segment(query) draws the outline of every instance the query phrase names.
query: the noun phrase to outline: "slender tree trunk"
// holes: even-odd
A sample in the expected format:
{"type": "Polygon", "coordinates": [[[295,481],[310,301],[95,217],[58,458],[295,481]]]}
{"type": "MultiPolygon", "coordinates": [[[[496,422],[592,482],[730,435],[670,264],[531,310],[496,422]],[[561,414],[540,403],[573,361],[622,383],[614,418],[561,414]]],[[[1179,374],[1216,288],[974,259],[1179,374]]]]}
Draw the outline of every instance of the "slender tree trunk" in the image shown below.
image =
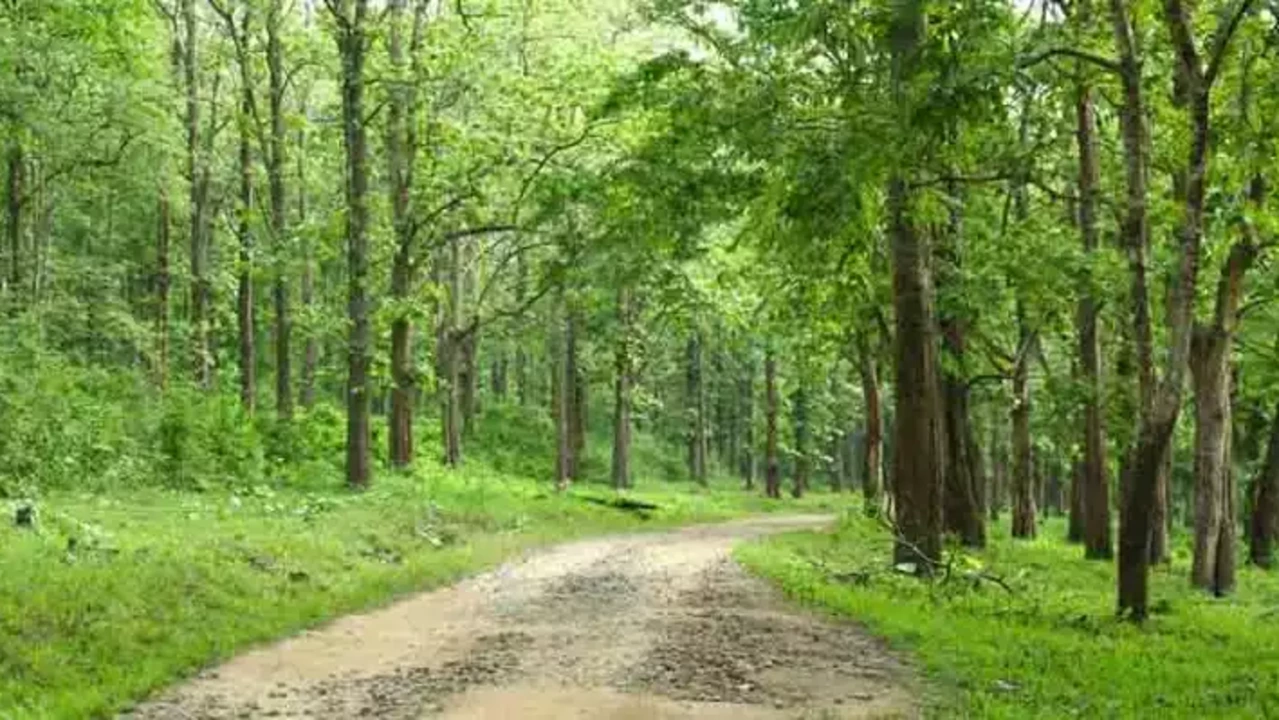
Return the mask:
{"type": "Polygon", "coordinates": [[[1067,543],[1082,543],[1085,538],[1085,525],[1083,487],[1085,468],[1085,461],[1073,462],[1070,469],[1069,500],[1069,513],[1067,535],[1067,543]]]}
{"type": "Polygon", "coordinates": [[[1279,534],[1279,404],[1276,404],[1270,426],[1270,432],[1264,464],[1253,481],[1249,540],[1250,544],[1250,561],[1259,568],[1270,569],[1274,567],[1274,547],[1279,534]]]}
{"type": "Polygon", "coordinates": [[[187,175],[190,180],[190,217],[191,319],[192,336],[191,348],[196,382],[207,389],[212,378],[212,357],[209,345],[208,319],[211,290],[208,276],[207,237],[207,201],[210,178],[206,158],[202,149],[200,112],[199,55],[198,51],[200,31],[194,0],[181,0],[181,12],[185,33],[183,45],[183,66],[186,94],[187,175]]]}
{"type": "MultiPolygon", "coordinates": [[[[1090,261],[1086,265],[1086,274],[1081,287],[1077,318],[1079,343],[1079,365],[1085,387],[1083,460],[1076,487],[1078,493],[1072,493],[1072,520],[1081,512],[1086,559],[1110,559],[1113,555],[1111,536],[1110,501],[1106,462],[1101,380],[1101,358],[1097,320],[1098,308],[1092,293],[1091,260],[1100,244],[1096,217],[1100,172],[1092,86],[1082,77],[1083,67],[1078,70],[1081,77],[1076,89],[1076,133],[1079,161],[1078,185],[1079,201],[1078,217],[1084,250],[1090,261]]],[[[1077,9],[1081,22],[1086,22],[1088,3],[1083,1],[1077,9]]]]}
{"type": "Polygon", "coordinates": [[[688,443],[688,468],[690,476],[701,485],[707,483],[706,459],[707,441],[705,423],[705,400],[702,379],[702,345],[700,333],[695,331],[689,338],[687,348],[687,367],[686,400],[689,418],[688,443]]]}
{"type": "Polygon", "coordinates": [[[169,321],[171,280],[170,259],[170,250],[172,219],[171,204],[167,187],[162,183],[159,190],[157,239],[156,312],[156,381],[159,388],[164,389],[167,385],[169,346],[169,321]]]}
{"type": "Polygon", "coordinates": [[[1013,378],[1013,408],[1011,414],[1013,454],[1012,505],[1012,536],[1016,538],[1035,538],[1037,529],[1034,477],[1034,461],[1030,430],[1031,398],[1029,383],[1029,364],[1034,340],[1024,320],[1024,313],[1019,306],[1020,347],[1013,378]]]}
{"type": "Polygon", "coordinates": [[[551,351],[553,415],[556,428],[556,491],[565,491],[571,483],[573,466],[571,430],[571,395],[572,379],[569,358],[569,338],[572,333],[572,322],[561,297],[559,304],[563,317],[556,316],[553,320],[555,326],[551,333],[551,351]]]}
{"type": "Polygon", "coordinates": [[[368,227],[368,166],[364,103],[365,78],[364,69],[367,46],[366,27],[368,0],[339,0],[336,15],[339,51],[342,59],[342,88],[344,132],[347,161],[347,175],[348,311],[350,330],[348,356],[348,396],[347,483],[361,489],[369,484],[371,473],[370,450],[370,368],[372,355],[369,288],[368,227]]]}
{"type": "Polygon", "coordinates": [[[883,425],[880,392],[876,361],[869,339],[864,335],[860,335],[858,345],[858,366],[865,412],[865,429],[861,471],[862,492],[865,513],[869,516],[877,516],[883,511],[882,484],[882,459],[883,425]]]}
{"type": "Polygon", "coordinates": [[[459,240],[455,238],[450,241],[448,248],[449,291],[438,334],[437,360],[439,364],[437,383],[440,389],[442,407],[441,418],[444,463],[450,467],[457,467],[462,459],[462,408],[460,358],[461,290],[460,271],[461,257],[459,240]]]}
{"type": "Polygon", "coordinates": [[[631,433],[631,404],[632,364],[630,356],[630,343],[631,305],[629,288],[620,284],[617,293],[617,311],[621,330],[615,351],[615,383],[613,447],[611,473],[613,487],[623,489],[631,487],[630,455],[631,433]]]}
{"type": "MultiPolygon", "coordinates": [[[[254,242],[250,220],[254,206],[254,196],[250,120],[253,102],[248,67],[241,68],[242,93],[239,124],[239,150],[240,196],[239,221],[237,233],[239,243],[237,309],[239,337],[240,402],[248,413],[254,412],[257,392],[256,384],[256,328],[253,280],[254,242]]],[[[246,39],[249,34],[249,15],[246,9],[242,34],[246,39]]]]}
{"type": "Polygon", "coordinates": [[[742,427],[742,438],[739,459],[739,474],[743,478],[745,490],[753,490],[756,474],[756,455],[754,426],[755,410],[754,384],[756,371],[756,359],[752,353],[746,364],[745,375],[740,384],[739,392],[742,410],[740,420],[742,427]]]}
{"type": "MultiPolygon", "coordinates": [[[[299,402],[305,408],[309,409],[313,407],[315,398],[315,379],[319,358],[319,344],[312,330],[307,329],[305,336],[299,395],[299,402]]],[[[300,294],[300,299],[305,312],[309,314],[314,304],[314,284],[315,260],[309,232],[302,232],[302,268],[300,294]]],[[[298,137],[297,169],[298,187],[297,197],[298,223],[299,227],[305,227],[307,220],[307,191],[305,170],[306,144],[305,130],[299,130],[298,137]]]]}
{"type": "Polygon", "coordinates": [[[809,456],[808,397],[806,379],[801,376],[800,382],[794,397],[794,409],[795,462],[792,495],[796,498],[801,498],[807,490],[811,463],[809,456]]]}
{"type": "Polygon", "coordinates": [[[275,256],[274,268],[273,299],[275,318],[276,410],[278,419],[289,420],[293,413],[291,346],[292,324],[288,278],[289,262],[290,230],[288,226],[285,171],[287,139],[284,111],[284,99],[286,76],[281,29],[284,14],[283,0],[271,0],[266,21],[270,130],[269,147],[266,156],[270,201],[270,225],[275,256]]]}
{"type": "Polygon", "coordinates": [[[968,385],[963,375],[964,341],[963,330],[958,321],[952,319],[943,324],[944,347],[959,370],[943,369],[941,382],[944,401],[944,434],[946,442],[946,462],[943,502],[944,530],[958,536],[965,546],[982,548],[985,544],[984,516],[979,502],[978,478],[974,471],[977,462],[970,418],[968,385]]]}
{"type": "Polygon", "coordinates": [[[566,318],[565,359],[565,377],[568,383],[565,391],[567,395],[568,427],[570,448],[569,463],[569,476],[577,482],[582,479],[581,466],[585,451],[585,406],[586,398],[583,378],[579,363],[579,335],[581,322],[575,307],[568,310],[566,318]]]}
{"type": "Polygon", "coordinates": [[[766,352],[765,365],[766,405],[766,425],[765,488],[767,497],[776,499],[781,497],[781,487],[780,466],[778,454],[778,409],[779,401],[776,376],[776,360],[771,348],[766,352]]]}
{"type": "Polygon", "coordinates": [[[407,309],[414,287],[414,239],[416,228],[411,201],[417,143],[414,119],[416,104],[416,84],[408,74],[410,65],[416,65],[416,54],[421,41],[425,4],[419,3],[415,15],[408,52],[415,60],[411,63],[405,58],[404,15],[407,0],[392,0],[389,6],[388,50],[395,81],[389,91],[387,141],[392,219],[396,248],[392,267],[391,294],[398,311],[392,322],[391,372],[392,384],[389,448],[391,463],[395,468],[406,468],[414,462],[413,420],[417,393],[417,373],[413,353],[414,328],[407,309]]]}
{"type": "Polygon", "coordinates": [[[12,141],[8,153],[7,181],[6,186],[6,235],[9,259],[9,285],[13,294],[12,302],[16,308],[22,282],[22,256],[21,249],[23,196],[24,192],[25,160],[21,143],[12,141]]]}

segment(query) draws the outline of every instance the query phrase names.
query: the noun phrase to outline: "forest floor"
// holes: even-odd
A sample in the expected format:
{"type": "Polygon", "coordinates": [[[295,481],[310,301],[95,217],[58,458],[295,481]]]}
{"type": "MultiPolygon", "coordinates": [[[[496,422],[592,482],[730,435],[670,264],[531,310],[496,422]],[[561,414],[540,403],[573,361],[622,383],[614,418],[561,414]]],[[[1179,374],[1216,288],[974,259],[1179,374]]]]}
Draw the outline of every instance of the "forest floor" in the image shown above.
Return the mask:
{"type": "Polygon", "coordinates": [[[729,558],[733,547],[742,540],[782,531],[830,525],[831,515],[784,515],[699,526],[658,534],[623,535],[573,543],[537,553],[446,589],[423,594],[367,614],[351,616],[282,642],[246,653],[137,709],[128,717],[149,720],[240,717],[517,719],[606,718],[630,720],[914,717],[916,713],[908,667],[854,624],[831,621],[787,606],[768,584],[747,575],[729,558]]]}
{"type": "Polygon", "coordinates": [[[1227,598],[1214,598],[1189,586],[1189,539],[1181,529],[1174,536],[1172,562],[1153,569],[1151,577],[1152,617],[1140,628],[1115,617],[1115,563],[1084,560],[1082,546],[1066,543],[1064,518],[1043,520],[1037,540],[1010,539],[1007,520],[990,526],[989,546],[980,553],[949,547],[945,571],[931,584],[894,572],[891,560],[892,537],[882,523],[847,513],[834,531],[782,534],[741,545],[735,555],[747,568],[772,580],[794,600],[856,620],[914,659],[921,677],[923,713],[933,717],[1028,718],[1279,718],[1279,575],[1241,566],[1237,592],[1227,598]]]}
{"type": "Polygon", "coordinates": [[[849,505],[849,498],[817,492],[801,500],[769,501],[728,479],[701,488],[689,483],[641,479],[640,488],[620,497],[657,506],[656,510],[610,505],[619,496],[605,486],[579,485],[563,494],[526,475],[499,472],[486,463],[473,463],[453,473],[428,463],[412,475],[382,474],[369,490],[353,494],[325,476],[308,486],[230,484],[201,491],[115,488],[109,493],[52,493],[38,499],[29,524],[17,524],[25,501],[0,501],[0,720],[109,717],[153,693],[258,644],[293,635],[343,615],[367,611],[408,595],[444,586],[493,567],[531,549],[586,537],[665,529],[765,513],[833,513],[849,505]]]}

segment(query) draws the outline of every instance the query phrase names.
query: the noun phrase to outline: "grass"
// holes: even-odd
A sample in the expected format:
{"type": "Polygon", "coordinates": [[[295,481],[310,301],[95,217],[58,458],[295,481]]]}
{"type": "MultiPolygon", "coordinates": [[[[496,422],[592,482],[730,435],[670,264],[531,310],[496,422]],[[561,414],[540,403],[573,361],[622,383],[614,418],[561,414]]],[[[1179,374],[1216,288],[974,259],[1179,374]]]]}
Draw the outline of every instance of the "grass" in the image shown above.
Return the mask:
{"type": "Polygon", "coordinates": [[[1258,718],[1279,716],[1279,575],[1242,567],[1236,596],[1216,600],[1188,587],[1189,556],[1182,541],[1171,565],[1154,571],[1151,585],[1157,613],[1142,628],[1114,619],[1114,564],[1082,560],[1082,548],[1064,543],[1064,527],[1058,519],[1044,523],[1038,541],[1012,541],[1004,529],[995,529],[989,550],[972,556],[956,554],[949,581],[926,584],[891,571],[890,536],[874,522],[849,513],[835,532],[789,534],[740,547],[737,555],[749,568],[777,582],[792,598],[857,620],[916,658],[928,684],[927,712],[934,717],[1033,718],[1103,717],[1108,718],[1258,718]],[[1000,577],[1009,589],[979,578],[983,575],[1000,577]]]}
{"type": "Polygon", "coordinates": [[[286,490],[259,485],[197,492],[154,489],[115,490],[108,494],[53,493],[40,501],[35,529],[13,527],[16,502],[0,503],[0,706],[0,719],[107,717],[161,687],[252,644],[287,635],[344,613],[382,604],[402,594],[447,583],[540,544],[591,534],[718,520],[756,511],[833,508],[830,495],[772,504],[727,482],[709,489],[655,482],[634,495],[662,506],[651,518],[583,501],[579,494],[607,495],[607,490],[586,488],[557,496],[546,484],[499,473],[479,463],[453,474],[431,467],[413,476],[382,475],[368,492],[286,490]]]}

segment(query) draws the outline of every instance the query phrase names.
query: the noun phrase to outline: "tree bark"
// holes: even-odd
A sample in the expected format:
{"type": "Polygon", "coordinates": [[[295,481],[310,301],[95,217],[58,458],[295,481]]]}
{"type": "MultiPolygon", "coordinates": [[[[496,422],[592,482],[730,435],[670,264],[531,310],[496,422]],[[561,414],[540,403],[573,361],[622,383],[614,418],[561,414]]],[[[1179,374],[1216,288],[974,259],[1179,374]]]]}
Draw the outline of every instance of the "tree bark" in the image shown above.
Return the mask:
{"type": "Polygon", "coordinates": [[[613,486],[618,490],[632,487],[630,463],[631,437],[631,411],[632,363],[630,352],[632,314],[629,288],[622,284],[617,289],[617,305],[620,333],[615,350],[615,379],[613,447],[611,471],[613,486]]]}
{"type": "Polygon", "coordinates": [[[1229,386],[1229,364],[1230,336],[1218,328],[1197,327],[1193,340],[1191,362],[1195,415],[1195,528],[1191,577],[1192,584],[1219,596],[1232,591],[1234,578],[1233,555],[1226,546],[1233,546],[1235,538],[1231,498],[1233,487],[1230,477],[1231,412],[1229,386]]]}
{"type": "Polygon", "coordinates": [[[566,388],[568,408],[568,427],[570,447],[569,462],[569,476],[577,482],[582,479],[582,463],[585,451],[586,418],[585,413],[586,393],[579,361],[579,337],[581,321],[575,306],[567,312],[566,325],[565,377],[568,384],[566,388]]]}
{"type": "Polygon", "coordinates": [[[367,46],[366,27],[368,0],[339,0],[335,10],[339,51],[342,61],[343,124],[347,165],[346,200],[347,204],[348,308],[350,327],[348,350],[348,394],[347,481],[351,487],[362,488],[369,484],[371,473],[370,450],[370,393],[371,337],[368,246],[368,166],[364,103],[365,78],[364,73],[367,46]]]}
{"type": "Polygon", "coordinates": [[[168,375],[170,299],[171,280],[170,257],[172,219],[171,203],[167,187],[162,183],[159,189],[157,238],[156,311],[156,341],[157,345],[155,366],[157,386],[162,390],[166,388],[168,375]]]}
{"type": "Polygon", "coordinates": [[[460,240],[454,237],[448,244],[448,295],[441,315],[437,346],[437,384],[441,398],[441,411],[443,454],[443,463],[450,467],[457,467],[462,461],[462,426],[463,422],[460,359],[461,336],[458,329],[461,323],[461,291],[460,268],[461,263],[460,240]]]}
{"type": "Polygon", "coordinates": [[[795,445],[795,462],[792,492],[792,496],[798,499],[804,495],[810,482],[809,478],[811,462],[809,456],[808,394],[805,378],[801,377],[799,385],[795,391],[793,412],[795,445]]]}
{"type": "Polygon", "coordinates": [[[414,330],[408,309],[415,282],[414,272],[416,223],[412,212],[411,193],[413,185],[417,144],[415,118],[417,104],[415,79],[407,75],[412,67],[415,71],[425,14],[425,3],[417,3],[408,50],[411,61],[405,57],[404,22],[406,0],[392,0],[389,6],[388,46],[394,81],[389,91],[387,144],[393,229],[396,241],[392,270],[391,293],[397,311],[392,323],[392,341],[391,362],[392,386],[389,443],[391,464],[397,468],[406,468],[414,462],[413,420],[417,393],[417,373],[413,353],[414,330]]]}
{"type": "Polygon", "coordinates": [[[282,37],[283,0],[271,0],[266,21],[270,135],[266,161],[270,200],[270,224],[275,256],[274,268],[273,299],[275,315],[276,412],[279,419],[288,421],[293,415],[291,344],[292,324],[288,276],[289,268],[288,257],[290,230],[288,226],[285,171],[287,139],[284,112],[284,100],[286,77],[282,37]]]}
{"type": "MultiPolygon", "coordinates": [[[[1101,381],[1101,357],[1097,324],[1098,308],[1092,293],[1091,267],[1099,242],[1096,212],[1100,182],[1100,170],[1092,87],[1083,76],[1084,69],[1079,67],[1080,78],[1076,90],[1076,137],[1079,157],[1078,190],[1079,195],[1078,218],[1084,251],[1087,258],[1085,277],[1081,286],[1077,317],[1079,345],[1079,365],[1085,387],[1083,459],[1076,487],[1077,493],[1072,493],[1072,520],[1081,512],[1086,559],[1111,559],[1112,555],[1109,485],[1107,475],[1101,381]]],[[[1085,23],[1088,3],[1079,4],[1080,21],[1085,23]]]]}
{"type": "Polygon", "coordinates": [[[780,465],[778,455],[778,429],[777,425],[779,400],[776,377],[776,360],[771,347],[766,353],[765,363],[766,409],[765,489],[767,497],[776,499],[781,497],[780,465]]]}
{"type": "Polygon", "coordinates": [[[962,372],[965,348],[963,330],[959,320],[949,319],[943,322],[942,334],[944,347],[959,370],[943,369],[941,382],[943,398],[944,431],[947,461],[944,473],[943,514],[945,531],[957,535],[965,546],[979,548],[985,545],[984,516],[979,502],[978,477],[975,471],[978,462],[970,417],[968,384],[962,372]]]}
{"type": "Polygon", "coordinates": [[[1035,538],[1037,531],[1037,512],[1035,499],[1033,446],[1030,431],[1031,397],[1029,385],[1029,368],[1034,339],[1024,319],[1024,311],[1018,306],[1018,318],[1020,345],[1013,378],[1013,406],[1011,414],[1013,458],[1012,501],[1012,536],[1016,538],[1035,538]]]}
{"type": "Polygon", "coordinates": [[[209,387],[212,377],[212,357],[209,345],[208,319],[211,290],[208,274],[207,221],[207,206],[210,177],[208,162],[202,147],[200,112],[199,55],[198,50],[200,30],[194,0],[181,0],[181,12],[185,33],[183,45],[183,66],[186,94],[186,134],[187,176],[190,181],[190,239],[192,353],[195,381],[202,387],[209,387]]]}
{"type": "Polygon", "coordinates": [[[1250,544],[1250,562],[1263,569],[1272,569],[1274,565],[1274,547],[1279,534],[1279,404],[1276,404],[1271,422],[1266,457],[1262,467],[1253,481],[1249,540],[1250,544]]]}
{"type": "Polygon", "coordinates": [[[686,403],[689,421],[687,441],[688,470],[691,478],[703,486],[707,481],[706,454],[707,442],[705,423],[705,400],[702,379],[702,342],[700,333],[695,331],[688,340],[686,366],[686,403]]]}
{"type": "Polygon", "coordinates": [[[756,370],[756,357],[752,354],[746,362],[745,375],[740,382],[738,391],[742,408],[739,419],[742,427],[738,470],[747,491],[753,489],[756,475],[756,455],[754,426],[755,408],[754,386],[756,370]]]}
{"type": "MultiPolygon", "coordinates": [[[[299,394],[299,401],[303,408],[313,408],[315,396],[315,377],[319,359],[319,344],[313,332],[308,329],[305,335],[299,394]]],[[[309,313],[314,304],[314,286],[315,260],[309,232],[302,232],[301,237],[302,266],[300,288],[300,300],[305,312],[309,313]]],[[[307,190],[305,169],[306,145],[305,129],[300,129],[298,133],[297,172],[297,221],[299,227],[305,227],[307,220],[307,190]]]]}
{"type": "Polygon", "coordinates": [[[569,336],[572,332],[570,315],[565,309],[562,297],[559,304],[563,314],[563,318],[557,317],[552,321],[559,328],[553,328],[551,334],[551,351],[553,413],[556,429],[556,489],[561,492],[567,489],[571,482],[573,465],[571,431],[570,426],[572,377],[568,357],[569,336]]]}
{"type": "MultiPolygon", "coordinates": [[[[253,280],[254,244],[251,221],[254,205],[254,196],[250,122],[253,106],[253,89],[246,56],[240,55],[241,99],[239,124],[239,145],[240,203],[237,235],[239,244],[237,306],[239,346],[240,391],[241,403],[247,412],[254,413],[257,390],[256,385],[256,324],[253,280]]],[[[246,4],[238,44],[246,41],[250,33],[250,10],[246,4]]],[[[237,32],[233,23],[229,29],[233,33],[237,32]]]]}
{"type": "Polygon", "coordinates": [[[864,512],[869,516],[877,518],[883,511],[882,467],[883,420],[876,359],[870,341],[865,335],[860,335],[858,350],[858,365],[865,412],[865,426],[861,470],[861,477],[864,512]]]}

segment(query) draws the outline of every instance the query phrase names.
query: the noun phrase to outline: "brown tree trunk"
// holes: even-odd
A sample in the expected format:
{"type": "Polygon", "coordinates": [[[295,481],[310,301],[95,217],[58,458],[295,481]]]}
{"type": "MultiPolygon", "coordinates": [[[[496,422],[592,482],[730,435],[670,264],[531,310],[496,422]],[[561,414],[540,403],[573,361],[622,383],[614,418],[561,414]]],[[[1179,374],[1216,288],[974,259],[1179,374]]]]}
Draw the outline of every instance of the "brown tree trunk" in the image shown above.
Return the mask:
{"type": "Polygon", "coordinates": [[[170,250],[172,219],[171,204],[167,188],[162,184],[159,190],[157,239],[156,312],[156,341],[157,345],[155,366],[157,386],[163,390],[167,385],[169,346],[169,320],[171,277],[170,262],[170,250]]]}
{"type": "Polygon", "coordinates": [[[11,300],[16,305],[21,290],[22,276],[22,255],[21,251],[22,221],[22,210],[24,202],[24,174],[25,159],[21,144],[14,140],[9,147],[8,158],[6,192],[6,236],[9,258],[9,267],[8,280],[13,296],[11,300]]]}
{"type": "Polygon", "coordinates": [[[859,374],[865,410],[865,430],[861,469],[861,476],[864,511],[868,516],[876,517],[883,512],[882,483],[882,466],[883,421],[876,360],[869,339],[862,335],[859,339],[858,358],[859,374]]]}
{"type": "Polygon", "coordinates": [[[632,364],[630,354],[630,342],[631,306],[629,289],[624,285],[620,285],[617,294],[617,307],[620,329],[620,335],[615,350],[615,380],[613,446],[611,473],[613,485],[616,489],[624,489],[632,486],[630,465],[632,364]]]}
{"type": "Polygon", "coordinates": [[[462,461],[462,426],[463,422],[460,359],[460,347],[462,339],[458,330],[461,320],[460,240],[454,237],[448,244],[448,293],[439,322],[437,349],[437,384],[441,398],[441,411],[443,454],[443,463],[450,467],[457,467],[462,461]]]}
{"type": "Polygon", "coordinates": [[[944,456],[932,292],[929,269],[928,240],[913,227],[908,183],[898,176],[891,181],[888,194],[892,241],[893,281],[897,350],[897,403],[894,419],[893,487],[898,535],[893,556],[896,563],[913,563],[919,573],[929,573],[940,559],[942,522],[941,498],[944,456]]]}
{"type": "Polygon", "coordinates": [[[1266,456],[1262,467],[1253,481],[1249,540],[1250,544],[1250,562],[1264,569],[1274,568],[1274,547],[1279,534],[1279,404],[1277,404],[1272,418],[1266,456]]]}
{"type": "MultiPolygon", "coordinates": [[[[1076,488],[1078,493],[1072,493],[1072,529],[1076,514],[1081,513],[1085,546],[1085,557],[1091,559],[1111,559],[1112,555],[1109,485],[1107,475],[1101,381],[1101,357],[1097,324],[1098,310],[1093,295],[1091,275],[1087,274],[1082,283],[1077,317],[1080,369],[1085,387],[1083,459],[1076,488]]],[[[1085,254],[1090,258],[1096,253],[1099,243],[1096,213],[1100,179],[1100,168],[1096,137],[1096,122],[1092,88],[1082,75],[1084,71],[1082,67],[1078,69],[1081,77],[1076,90],[1076,134],[1079,162],[1078,182],[1079,202],[1078,218],[1085,254]]],[[[1078,5],[1079,21],[1086,24],[1088,3],[1078,5]]],[[[1090,274],[1092,262],[1084,265],[1090,274]]]]}
{"type": "Polygon", "coordinates": [[[1219,566],[1219,560],[1225,558],[1232,564],[1234,554],[1223,554],[1221,545],[1234,543],[1234,516],[1230,513],[1231,499],[1226,493],[1233,490],[1230,475],[1231,412],[1229,386],[1229,364],[1230,336],[1218,329],[1200,326],[1196,329],[1190,360],[1195,412],[1195,525],[1191,582],[1197,587],[1221,596],[1233,589],[1233,567],[1219,566]]]}
{"type": "Polygon", "coordinates": [[[579,335],[581,322],[575,307],[568,311],[566,327],[565,377],[567,381],[568,425],[570,448],[569,476],[576,481],[582,480],[582,464],[585,452],[586,418],[586,395],[585,384],[579,362],[579,335]]]}
{"type": "Polygon", "coordinates": [[[396,249],[392,267],[391,294],[398,311],[392,322],[391,376],[393,380],[389,439],[390,461],[395,468],[409,467],[414,461],[413,419],[417,392],[417,374],[413,354],[413,325],[407,309],[414,286],[414,241],[416,230],[411,201],[417,143],[414,118],[416,107],[416,84],[407,75],[410,64],[415,65],[424,19],[424,2],[417,5],[408,52],[414,59],[411,64],[405,57],[404,26],[405,0],[392,0],[389,6],[389,27],[388,48],[395,81],[389,91],[387,142],[393,231],[396,239],[396,249]]]}
{"type": "Polygon", "coordinates": [[[745,375],[740,382],[738,391],[742,410],[738,419],[741,424],[741,438],[738,470],[747,491],[753,489],[756,473],[756,455],[754,426],[755,410],[754,386],[756,369],[756,359],[752,353],[746,364],[745,375]]]}
{"type": "Polygon", "coordinates": [[[778,429],[777,425],[779,400],[776,377],[776,362],[774,354],[771,348],[766,352],[765,364],[766,408],[765,495],[770,498],[780,498],[781,490],[780,465],[778,455],[778,429]]]}
{"type": "Polygon", "coordinates": [[[292,329],[288,277],[289,228],[287,219],[285,170],[287,138],[284,111],[284,98],[286,78],[281,34],[284,9],[282,0],[271,0],[266,21],[270,129],[269,146],[266,156],[267,171],[270,199],[270,223],[275,255],[273,293],[275,317],[276,411],[278,419],[289,420],[293,413],[293,400],[291,379],[291,335],[292,329]]]}
{"type": "Polygon", "coordinates": [[[976,449],[971,427],[968,385],[963,375],[965,345],[963,329],[957,319],[943,321],[942,333],[944,347],[953,362],[948,368],[944,367],[941,381],[943,400],[944,432],[947,462],[944,473],[943,512],[945,530],[958,536],[963,544],[969,547],[983,547],[985,543],[984,517],[979,501],[976,449]]]}
{"type": "Polygon", "coordinates": [[[686,383],[686,403],[689,421],[687,441],[688,470],[691,477],[700,484],[707,484],[706,461],[707,441],[705,423],[705,400],[702,381],[702,346],[700,333],[694,332],[690,337],[687,344],[686,383]]]}
{"type": "MultiPolygon", "coordinates": [[[[251,80],[248,67],[244,66],[246,59],[241,57],[242,97],[239,122],[239,142],[240,204],[237,234],[239,243],[237,305],[241,405],[250,413],[254,412],[256,396],[256,329],[253,278],[253,239],[250,221],[254,206],[250,119],[253,105],[251,80]]],[[[247,38],[250,30],[249,12],[246,6],[241,37],[247,38]]],[[[232,24],[231,31],[236,32],[232,24]]]]}
{"type": "MultiPolygon", "coordinates": [[[[570,427],[572,378],[568,356],[569,337],[572,332],[572,322],[569,313],[565,311],[562,319],[556,317],[552,322],[559,327],[553,329],[551,333],[551,351],[553,415],[556,428],[556,491],[565,491],[569,486],[572,478],[573,452],[570,427]]],[[[562,310],[564,303],[562,298],[559,304],[562,310]]]]}
{"type": "Polygon", "coordinates": [[[207,207],[210,173],[202,145],[200,119],[200,92],[198,60],[199,27],[194,0],[181,0],[181,12],[185,33],[183,45],[183,66],[186,94],[186,133],[187,175],[190,180],[190,239],[192,355],[195,381],[202,387],[209,387],[212,377],[212,357],[209,345],[208,319],[211,290],[208,276],[207,221],[207,207]]]}
{"type": "MultiPolygon", "coordinates": [[[[308,330],[305,337],[299,395],[299,402],[305,408],[309,409],[314,406],[315,394],[315,379],[319,358],[319,344],[313,333],[308,330]]],[[[315,261],[309,232],[303,232],[302,237],[302,262],[300,298],[304,311],[309,312],[314,304],[314,283],[315,261]]],[[[297,161],[298,191],[297,196],[298,226],[305,226],[307,219],[307,192],[305,170],[306,142],[304,130],[299,130],[297,161]]]]}
{"type": "Polygon", "coordinates": [[[1029,367],[1033,349],[1034,339],[1024,320],[1024,311],[1018,307],[1020,346],[1013,376],[1013,408],[1011,414],[1013,459],[1012,496],[1012,536],[1016,538],[1035,538],[1037,531],[1033,449],[1030,431],[1031,397],[1029,385],[1029,367]]]}
{"type": "Polygon", "coordinates": [[[793,410],[795,449],[795,460],[792,496],[796,498],[802,498],[808,487],[811,462],[809,454],[808,399],[806,381],[802,376],[799,385],[795,393],[793,410]]]}
{"type": "Polygon", "coordinates": [[[348,313],[350,325],[347,393],[348,397],[347,482],[352,487],[362,488],[369,484],[371,472],[370,451],[370,367],[372,355],[369,288],[368,227],[368,164],[364,106],[367,0],[338,0],[334,9],[342,67],[343,124],[347,161],[347,201],[348,313]]]}
{"type": "Polygon", "coordinates": [[[1072,463],[1070,470],[1069,499],[1069,511],[1067,535],[1067,543],[1080,543],[1084,541],[1085,535],[1085,524],[1083,494],[1083,485],[1085,469],[1083,460],[1072,463]]]}

